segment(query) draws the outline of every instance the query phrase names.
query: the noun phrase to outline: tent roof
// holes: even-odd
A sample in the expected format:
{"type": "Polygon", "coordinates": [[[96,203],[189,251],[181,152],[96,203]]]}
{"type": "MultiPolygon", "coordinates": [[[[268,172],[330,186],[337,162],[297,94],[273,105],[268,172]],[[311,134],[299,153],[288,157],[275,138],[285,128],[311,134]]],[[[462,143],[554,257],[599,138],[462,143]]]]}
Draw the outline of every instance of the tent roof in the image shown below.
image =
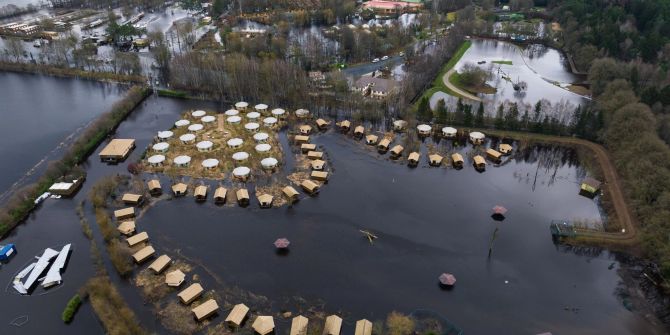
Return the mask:
{"type": "Polygon", "coordinates": [[[234,324],[239,326],[244,319],[250,308],[243,304],[236,304],[226,318],[225,320],[226,322],[230,322],[234,324]]]}
{"type": "Polygon", "coordinates": [[[252,328],[257,332],[262,335],[265,335],[272,332],[275,326],[274,321],[272,316],[258,316],[255,320],[252,325],[252,328]]]}
{"type": "Polygon", "coordinates": [[[170,257],[166,255],[162,255],[156,259],[149,267],[152,270],[156,273],[160,273],[161,272],[168,266],[171,261],[170,257]]]}
{"type": "Polygon", "coordinates": [[[169,286],[180,286],[183,282],[185,279],[185,274],[180,270],[178,269],[171,272],[167,273],[165,279],[165,283],[169,286]]]}

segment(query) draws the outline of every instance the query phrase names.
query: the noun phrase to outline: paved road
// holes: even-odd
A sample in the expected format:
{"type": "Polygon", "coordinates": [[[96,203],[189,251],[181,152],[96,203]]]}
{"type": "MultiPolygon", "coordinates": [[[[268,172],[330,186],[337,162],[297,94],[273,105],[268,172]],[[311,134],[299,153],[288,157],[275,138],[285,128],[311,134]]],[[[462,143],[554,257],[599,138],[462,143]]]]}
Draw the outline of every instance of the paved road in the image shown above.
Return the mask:
{"type": "Polygon", "coordinates": [[[450,84],[449,78],[455,71],[454,69],[450,69],[442,78],[443,82],[449,89],[465,98],[476,101],[480,102],[483,100],[482,99],[476,96],[457,87],[451,83],[450,84]]]}
{"type": "Polygon", "coordinates": [[[387,66],[392,69],[397,65],[403,61],[403,58],[399,56],[391,56],[388,60],[382,61],[375,63],[364,63],[348,67],[342,70],[343,73],[354,77],[359,77],[363,75],[380,69],[387,66]]]}

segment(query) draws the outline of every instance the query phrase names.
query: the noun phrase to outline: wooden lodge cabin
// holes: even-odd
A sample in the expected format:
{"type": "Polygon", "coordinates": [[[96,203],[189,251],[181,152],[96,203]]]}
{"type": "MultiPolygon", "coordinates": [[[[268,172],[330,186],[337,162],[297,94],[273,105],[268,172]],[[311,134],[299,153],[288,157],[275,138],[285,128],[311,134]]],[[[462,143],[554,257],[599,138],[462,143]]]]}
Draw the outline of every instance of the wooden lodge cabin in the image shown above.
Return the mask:
{"type": "Polygon", "coordinates": [[[412,167],[416,167],[418,165],[420,158],[420,153],[416,152],[411,152],[408,157],[408,165],[412,167]]]}
{"type": "Polygon", "coordinates": [[[171,262],[171,258],[168,256],[164,254],[159,257],[153,262],[150,264],[149,269],[150,269],[157,275],[161,273],[169,266],[171,262]]]}
{"type": "Polygon", "coordinates": [[[307,153],[307,157],[312,160],[321,159],[323,158],[323,152],[319,151],[310,151],[307,153]]]}
{"type": "Polygon", "coordinates": [[[510,155],[513,150],[513,149],[512,145],[504,143],[500,143],[498,147],[498,151],[504,155],[510,155]]]}
{"type": "Polygon", "coordinates": [[[194,196],[196,200],[196,201],[201,202],[205,201],[207,197],[207,186],[203,185],[200,185],[196,187],[194,191],[194,196]]]}
{"type": "Polygon", "coordinates": [[[488,158],[492,161],[496,163],[500,163],[502,155],[501,153],[493,149],[490,148],[486,150],[486,154],[488,158]]]}
{"type": "Polygon", "coordinates": [[[135,139],[112,139],[110,143],[105,146],[99,154],[101,161],[114,164],[122,161],[126,159],[130,153],[135,147],[135,139]]]}
{"type": "Polygon", "coordinates": [[[282,189],[282,192],[289,202],[294,202],[298,200],[299,198],[299,193],[296,189],[291,186],[287,186],[282,189]]]}
{"type": "Polygon", "coordinates": [[[123,221],[118,225],[117,230],[122,234],[126,236],[130,236],[134,233],[136,228],[135,221],[123,221]]]}
{"type": "Polygon", "coordinates": [[[366,144],[369,145],[374,145],[376,144],[378,140],[378,136],[376,135],[367,135],[366,138],[366,144]]]}
{"type": "Polygon", "coordinates": [[[219,187],[215,190],[214,199],[215,203],[218,204],[222,204],[226,202],[227,189],[223,187],[219,187]]]}
{"type": "Polygon", "coordinates": [[[325,182],[327,181],[329,176],[328,172],[322,171],[312,171],[310,175],[310,177],[311,179],[320,181],[325,182]]]}
{"type": "Polygon", "coordinates": [[[351,122],[347,120],[344,120],[339,123],[340,131],[344,133],[348,132],[351,126],[351,122]]]}
{"type": "Polygon", "coordinates": [[[473,164],[476,170],[481,171],[485,170],[486,166],[486,162],[484,158],[480,155],[477,155],[473,157],[473,164]]]}
{"type": "Polygon", "coordinates": [[[290,331],[290,335],[307,335],[308,324],[309,320],[305,317],[301,315],[298,315],[292,319],[290,331]]]}
{"type": "Polygon", "coordinates": [[[341,331],[342,322],[343,320],[339,317],[335,315],[331,315],[326,318],[324,328],[322,334],[323,335],[339,335],[341,331]]]}
{"type": "Polygon", "coordinates": [[[355,334],[353,335],[372,335],[372,331],[373,323],[366,319],[361,319],[363,320],[358,320],[355,325],[355,334]]]}
{"type": "Polygon", "coordinates": [[[194,283],[179,293],[178,296],[183,304],[188,305],[190,304],[199,297],[201,296],[204,291],[203,287],[198,283],[194,283]]]}
{"type": "Polygon", "coordinates": [[[237,201],[240,207],[241,206],[246,206],[248,205],[250,200],[248,191],[244,188],[239,188],[236,192],[237,201]]]}
{"type": "Polygon", "coordinates": [[[122,201],[127,205],[137,206],[141,203],[143,198],[142,195],[129,193],[125,193],[122,198],[122,201]]]}
{"type": "Polygon", "coordinates": [[[325,165],[325,161],[318,159],[317,159],[310,162],[312,170],[321,171],[323,170],[325,165]]]}
{"type": "Polygon", "coordinates": [[[252,325],[252,328],[257,334],[262,335],[274,334],[274,330],[275,326],[274,321],[272,316],[257,316],[252,325]]]}
{"type": "Polygon", "coordinates": [[[358,138],[362,138],[365,132],[365,128],[364,127],[359,125],[360,126],[355,127],[354,132],[354,137],[358,138]]]}
{"type": "Polygon", "coordinates": [[[187,184],[183,183],[180,182],[172,186],[172,189],[174,196],[183,196],[187,194],[187,184]]]}
{"type": "Polygon", "coordinates": [[[439,166],[441,165],[444,157],[438,154],[432,154],[430,155],[429,156],[429,165],[432,166],[439,166]]]}
{"type": "Polygon", "coordinates": [[[310,180],[303,180],[302,184],[301,182],[301,187],[307,192],[311,195],[315,195],[319,192],[320,186],[316,183],[310,180]]]}
{"type": "Polygon", "coordinates": [[[148,245],[133,254],[133,258],[136,263],[141,264],[155,254],[155,250],[152,246],[148,245]]]}
{"type": "Polygon", "coordinates": [[[149,193],[153,196],[159,196],[162,192],[161,184],[160,184],[159,180],[156,179],[152,179],[147,183],[149,191],[149,193]]]}
{"type": "Polygon", "coordinates": [[[323,119],[320,118],[316,120],[316,124],[318,128],[318,129],[322,130],[326,130],[330,124],[330,123],[326,121],[323,119]]]}
{"type": "Polygon", "coordinates": [[[249,311],[249,307],[243,304],[236,304],[226,318],[225,322],[236,327],[240,327],[242,323],[246,317],[249,311]]]}
{"type": "Polygon", "coordinates": [[[596,196],[599,191],[601,187],[602,183],[594,178],[588,177],[583,180],[580,186],[580,194],[592,198],[596,196]]]}
{"type": "Polygon", "coordinates": [[[303,154],[307,153],[311,151],[315,151],[316,150],[316,146],[315,144],[305,143],[301,145],[301,151],[303,154]]]}
{"type": "Polygon", "coordinates": [[[381,140],[377,146],[379,154],[380,153],[385,153],[388,151],[390,143],[391,143],[390,139],[386,138],[385,138],[381,140]]]}
{"type": "Polygon", "coordinates": [[[302,125],[299,127],[299,131],[301,135],[310,135],[311,131],[312,131],[312,127],[309,125],[302,125]]]}
{"type": "Polygon", "coordinates": [[[117,221],[121,221],[131,219],[135,217],[135,209],[132,207],[129,207],[121,209],[114,211],[114,215],[117,221]]]}
{"type": "Polygon", "coordinates": [[[145,242],[149,240],[149,236],[147,232],[142,232],[127,238],[126,240],[128,244],[128,246],[132,247],[138,244],[145,242]]]}
{"type": "Polygon", "coordinates": [[[274,197],[272,195],[268,194],[262,194],[258,196],[257,199],[261,208],[271,208],[272,206],[273,201],[274,197]]]}
{"type": "Polygon", "coordinates": [[[197,321],[201,321],[213,315],[218,311],[219,307],[217,303],[214,299],[210,299],[205,302],[192,309],[192,313],[193,313],[197,321]]]}
{"type": "Polygon", "coordinates": [[[457,168],[458,169],[463,168],[464,164],[464,160],[461,154],[457,153],[455,153],[451,155],[452,163],[453,167],[457,168]]]}
{"type": "Polygon", "coordinates": [[[400,145],[395,145],[391,150],[391,158],[396,159],[397,159],[401,156],[404,149],[404,147],[400,145]]]}
{"type": "Polygon", "coordinates": [[[301,135],[296,135],[294,138],[294,142],[297,144],[302,144],[309,143],[309,136],[301,135]]]}

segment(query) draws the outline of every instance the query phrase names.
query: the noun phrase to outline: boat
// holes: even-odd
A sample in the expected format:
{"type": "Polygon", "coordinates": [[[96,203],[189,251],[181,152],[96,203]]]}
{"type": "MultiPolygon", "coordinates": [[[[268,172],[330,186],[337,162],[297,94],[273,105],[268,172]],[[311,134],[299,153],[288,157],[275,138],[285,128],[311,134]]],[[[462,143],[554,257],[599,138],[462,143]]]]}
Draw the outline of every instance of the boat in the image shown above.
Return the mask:
{"type": "Polygon", "coordinates": [[[51,196],[51,193],[49,192],[44,192],[44,193],[35,199],[34,204],[37,205],[41,204],[42,202],[51,196]]]}
{"type": "Polygon", "coordinates": [[[47,273],[47,274],[42,282],[42,286],[45,288],[51,287],[59,284],[62,282],[61,271],[64,268],[70,253],[71,244],[66,244],[61,250],[53,263],[47,273]]]}

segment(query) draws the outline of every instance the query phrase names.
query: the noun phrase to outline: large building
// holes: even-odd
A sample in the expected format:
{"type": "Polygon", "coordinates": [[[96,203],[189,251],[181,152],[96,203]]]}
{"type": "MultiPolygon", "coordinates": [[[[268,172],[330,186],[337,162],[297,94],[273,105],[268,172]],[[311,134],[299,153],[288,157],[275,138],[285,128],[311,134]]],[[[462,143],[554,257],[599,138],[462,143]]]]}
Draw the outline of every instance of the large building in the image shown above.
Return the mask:
{"type": "Polygon", "coordinates": [[[423,6],[422,0],[389,1],[381,0],[373,0],[363,3],[363,10],[372,10],[375,14],[382,15],[397,15],[405,13],[411,13],[419,11],[423,6]]]}
{"type": "Polygon", "coordinates": [[[397,88],[397,84],[394,80],[375,77],[369,76],[363,76],[354,83],[354,90],[359,91],[365,96],[368,96],[376,98],[384,98],[395,92],[397,88]]]}

